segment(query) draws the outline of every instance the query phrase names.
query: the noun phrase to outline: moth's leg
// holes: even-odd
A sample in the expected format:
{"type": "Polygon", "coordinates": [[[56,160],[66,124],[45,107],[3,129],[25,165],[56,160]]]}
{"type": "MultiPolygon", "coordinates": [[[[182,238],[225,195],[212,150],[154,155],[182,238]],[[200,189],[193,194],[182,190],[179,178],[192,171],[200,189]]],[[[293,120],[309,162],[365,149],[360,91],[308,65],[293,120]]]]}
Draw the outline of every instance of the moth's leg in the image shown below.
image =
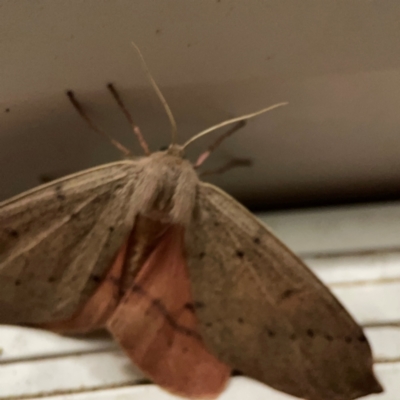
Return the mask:
{"type": "Polygon", "coordinates": [[[69,319],[52,323],[42,324],[38,327],[45,329],[61,333],[86,333],[94,330],[103,328],[107,320],[111,316],[120,300],[123,271],[127,247],[127,241],[120,250],[111,268],[94,293],[81,309],[80,309],[69,319]]]}
{"type": "Polygon", "coordinates": [[[116,101],[121,110],[131,125],[131,127],[134,133],[137,137],[140,144],[146,155],[150,155],[150,151],[148,145],[143,136],[138,125],[135,123],[133,118],[124,104],[120,96],[115,87],[112,83],[111,83],[107,85],[108,90],[110,91],[113,97],[116,101]]]}
{"type": "Polygon", "coordinates": [[[199,174],[201,178],[202,177],[210,175],[221,174],[226,172],[231,169],[238,167],[247,167],[252,165],[253,163],[251,159],[243,159],[235,158],[218,168],[209,170],[206,170],[199,174]]]}
{"type": "Polygon", "coordinates": [[[77,100],[73,91],[67,91],[67,95],[72,104],[81,117],[86,121],[90,128],[110,141],[113,146],[114,146],[126,156],[130,156],[131,152],[124,146],[101,129],[89,118],[81,104],[77,100]]]}
{"type": "Polygon", "coordinates": [[[217,138],[217,139],[214,143],[210,145],[206,151],[201,154],[200,155],[194,165],[194,168],[199,168],[214,150],[226,139],[234,133],[246,125],[246,121],[240,121],[229,130],[217,138]]]}
{"type": "Polygon", "coordinates": [[[174,393],[186,398],[215,398],[224,388],[229,378],[231,369],[216,358],[206,349],[198,330],[196,307],[191,295],[190,284],[184,252],[183,229],[178,226],[171,226],[165,233],[153,251],[143,264],[130,287],[126,292],[112,316],[107,322],[107,328],[129,357],[153,382],[174,393]]]}

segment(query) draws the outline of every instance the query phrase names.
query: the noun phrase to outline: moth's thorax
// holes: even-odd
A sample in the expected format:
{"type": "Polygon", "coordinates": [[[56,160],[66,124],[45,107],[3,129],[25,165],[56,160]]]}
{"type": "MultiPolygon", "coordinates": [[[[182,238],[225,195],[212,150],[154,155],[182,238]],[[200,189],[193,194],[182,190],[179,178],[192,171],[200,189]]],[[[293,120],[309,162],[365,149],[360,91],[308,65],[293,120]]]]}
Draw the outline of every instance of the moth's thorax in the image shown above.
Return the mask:
{"type": "Polygon", "coordinates": [[[149,218],[160,221],[164,223],[170,223],[186,225],[190,222],[193,212],[198,181],[198,177],[190,162],[182,158],[183,152],[179,146],[173,145],[166,151],[156,152],[138,161],[141,165],[141,169],[134,193],[133,199],[137,212],[149,218]]]}

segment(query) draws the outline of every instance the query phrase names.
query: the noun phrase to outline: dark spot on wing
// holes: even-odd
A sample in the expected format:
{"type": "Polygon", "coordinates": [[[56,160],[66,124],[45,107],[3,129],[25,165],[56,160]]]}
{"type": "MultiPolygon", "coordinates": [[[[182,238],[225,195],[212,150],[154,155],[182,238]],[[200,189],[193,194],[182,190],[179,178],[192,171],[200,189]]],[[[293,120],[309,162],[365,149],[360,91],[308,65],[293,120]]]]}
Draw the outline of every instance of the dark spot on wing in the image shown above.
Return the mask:
{"type": "Polygon", "coordinates": [[[359,336],[358,339],[359,342],[367,342],[367,340],[364,334],[363,334],[359,336]]]}
{"type": "Polygon", "coordinates": [[[19,286],[21,284],[21,280],[18,279],[14,282],[15,286],[19,286]]]}
{"type": "Polygon", "coordinates": [[[199,301],[195,301],[193,304],[194,308],[197,309],[204,308],[205,306],[205,304],[203,302],[199,301]]]}
{"type": "Polygon", "coordinates": [[[269,329],[267,329],[267,333],[270,338],[271,336],[271,338],[275,336],[275,332],[269,329]]]}
{"type": "Polygon", "coordinates": [[[237,319],[238,323],[243,324],[244,323],[244,319],[241,317],[240,317],[237,319]]]}
{"type": "Polygon", "coordinates": [[[46,280],[50,283],[52,283],[56,281],[56,278],[51,276],[52,277],[50,277],[46,280]]]}
{"type": "Polygon", "coordinates": [[[201,252],[200,254],[199,252],[199,259],[203,259],[205,256],[205,252],[201,252]]]}
{"type": "Polygon", "coordinates": [[[333,341],[333,337],[329,334],[326,334],[325,337],[328,341],[333,341]]]}
{"type": "Polygon", "coordinates": [[[217,227],[220,225],[218,221],[214,221],[214,226],[217,227]]]}
{"type": "Polygon", "coordinates": [[[6,113],[10,112],[10,108],[6,108],[5,111],[6,113]]]}
{"type": "Polygon", "coordinates": [[[14,238],[18,238],[19,236],[19,232],[17,230],[10,228],[6,228],[5,230],[9,236],[13,237],[14,238]]]}
{"type": "Polygon", "coordinates": [[[185,304],[184,307],[186,309],[194,313],[195,312],[195,308],[193,303],[189,303],[189,302],[185,304]]]}
{"type": "Polygon", "coordinates": [[[207,327],[212,327],[213,325],[213,323],[209,322],[204,325],[207,327]]]}
{"type": "Polygon", "coordinates": [[[258,237],[255,237],[253,240],[254,243],[256,244],[260,244],[261,241],[260,240],[258,237]]]}
{"type": "Polygon", "coordinates": [[[202,302],[194,301],[196,302],[189,302],[185,303],[184,308],[187,309],[192,312],[195,312],[196,309],[199,309],[204,307],[204,303],[202,302]]]}
{"type": "Polygon", "coordinates": [[[112,226],[111,226],[108,228],[110,233],[112,233],[113,232],[115,228],[112,226]]]}
{"type": "Polygon", "coordinates": [[[345,342],[347,343],[351,343],[352,342],[352,338],[350,336],[346,336],[345,338],[345,342]]]}
{"type": "Polygon", "coordinates": [[[239,258],[243,258],[244,256],[244,252],[240,250],[237,250],[236,252],[236,256],[239,258]]]}
{"type": "Polygon", "coordinates": [[[292,340],[296,340],[296,336],[293,332],[289,337],[291,341],[292,340]]]}
{"type": "Polygon", "coordinates": [[[298,290],[292,289],[288,289],[284,291],[281,296],[281,300],[285,300],[293,296],[297,291],[298,290]]]}
{"type": "Polygon", "coordinates": [[[307,332],[307,334],[310,338],[314,337],[314,331],[311,329],[307,329],[306,334],[307,332]]]}
{"type": "Polygon", "coordinates": [[[90,277],[94,282],[98,282],[97,283],[101,281],[101,277],[95,274],[91,274],[90,277]]]}

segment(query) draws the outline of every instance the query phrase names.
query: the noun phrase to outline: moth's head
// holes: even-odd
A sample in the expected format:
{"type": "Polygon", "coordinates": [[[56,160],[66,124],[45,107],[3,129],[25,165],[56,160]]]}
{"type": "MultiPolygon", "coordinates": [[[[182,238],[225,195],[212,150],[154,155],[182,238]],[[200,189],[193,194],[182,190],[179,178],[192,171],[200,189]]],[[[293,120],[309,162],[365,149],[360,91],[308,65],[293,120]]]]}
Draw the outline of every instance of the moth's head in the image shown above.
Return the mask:
{"type": "Polygon", "coordinates": [[[176,144],[171,144],[166,151],[166,154],[177,157],[182,158],[184,157],[184,147],[180,145],[176,144]]]}

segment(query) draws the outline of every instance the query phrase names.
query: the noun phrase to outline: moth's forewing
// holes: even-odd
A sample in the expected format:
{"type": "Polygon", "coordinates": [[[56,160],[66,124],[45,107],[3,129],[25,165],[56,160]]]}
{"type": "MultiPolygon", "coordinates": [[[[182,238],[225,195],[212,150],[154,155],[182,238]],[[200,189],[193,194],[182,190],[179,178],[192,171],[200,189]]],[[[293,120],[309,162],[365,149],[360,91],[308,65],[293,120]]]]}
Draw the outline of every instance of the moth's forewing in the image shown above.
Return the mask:
{"type": "Polygon", "coordinates": [[[199,188],[194,220],[186,233],[187,258],[192,287],[203,338],[211,351],[230,366],[277,389],[295,396],[310,399],[351,399],[382,391],[372,371],[372,357],[370,347],[361,329],[339,302],[302,262],[290,251],[249,212],[232,198],[214,186],[202,183],[199,188]]]}
{"type": "Polygon", "coordinates": [[[110,267],[116,254],[133,225],[134,216],[130,207],[130,199],[132,195],[137,174],[135,161],[122,161],[81,172],[39,187],[0,204],[0,323],[30,323],[35,324],[68,318],[80,304],[84,304],[110,267]]]}

